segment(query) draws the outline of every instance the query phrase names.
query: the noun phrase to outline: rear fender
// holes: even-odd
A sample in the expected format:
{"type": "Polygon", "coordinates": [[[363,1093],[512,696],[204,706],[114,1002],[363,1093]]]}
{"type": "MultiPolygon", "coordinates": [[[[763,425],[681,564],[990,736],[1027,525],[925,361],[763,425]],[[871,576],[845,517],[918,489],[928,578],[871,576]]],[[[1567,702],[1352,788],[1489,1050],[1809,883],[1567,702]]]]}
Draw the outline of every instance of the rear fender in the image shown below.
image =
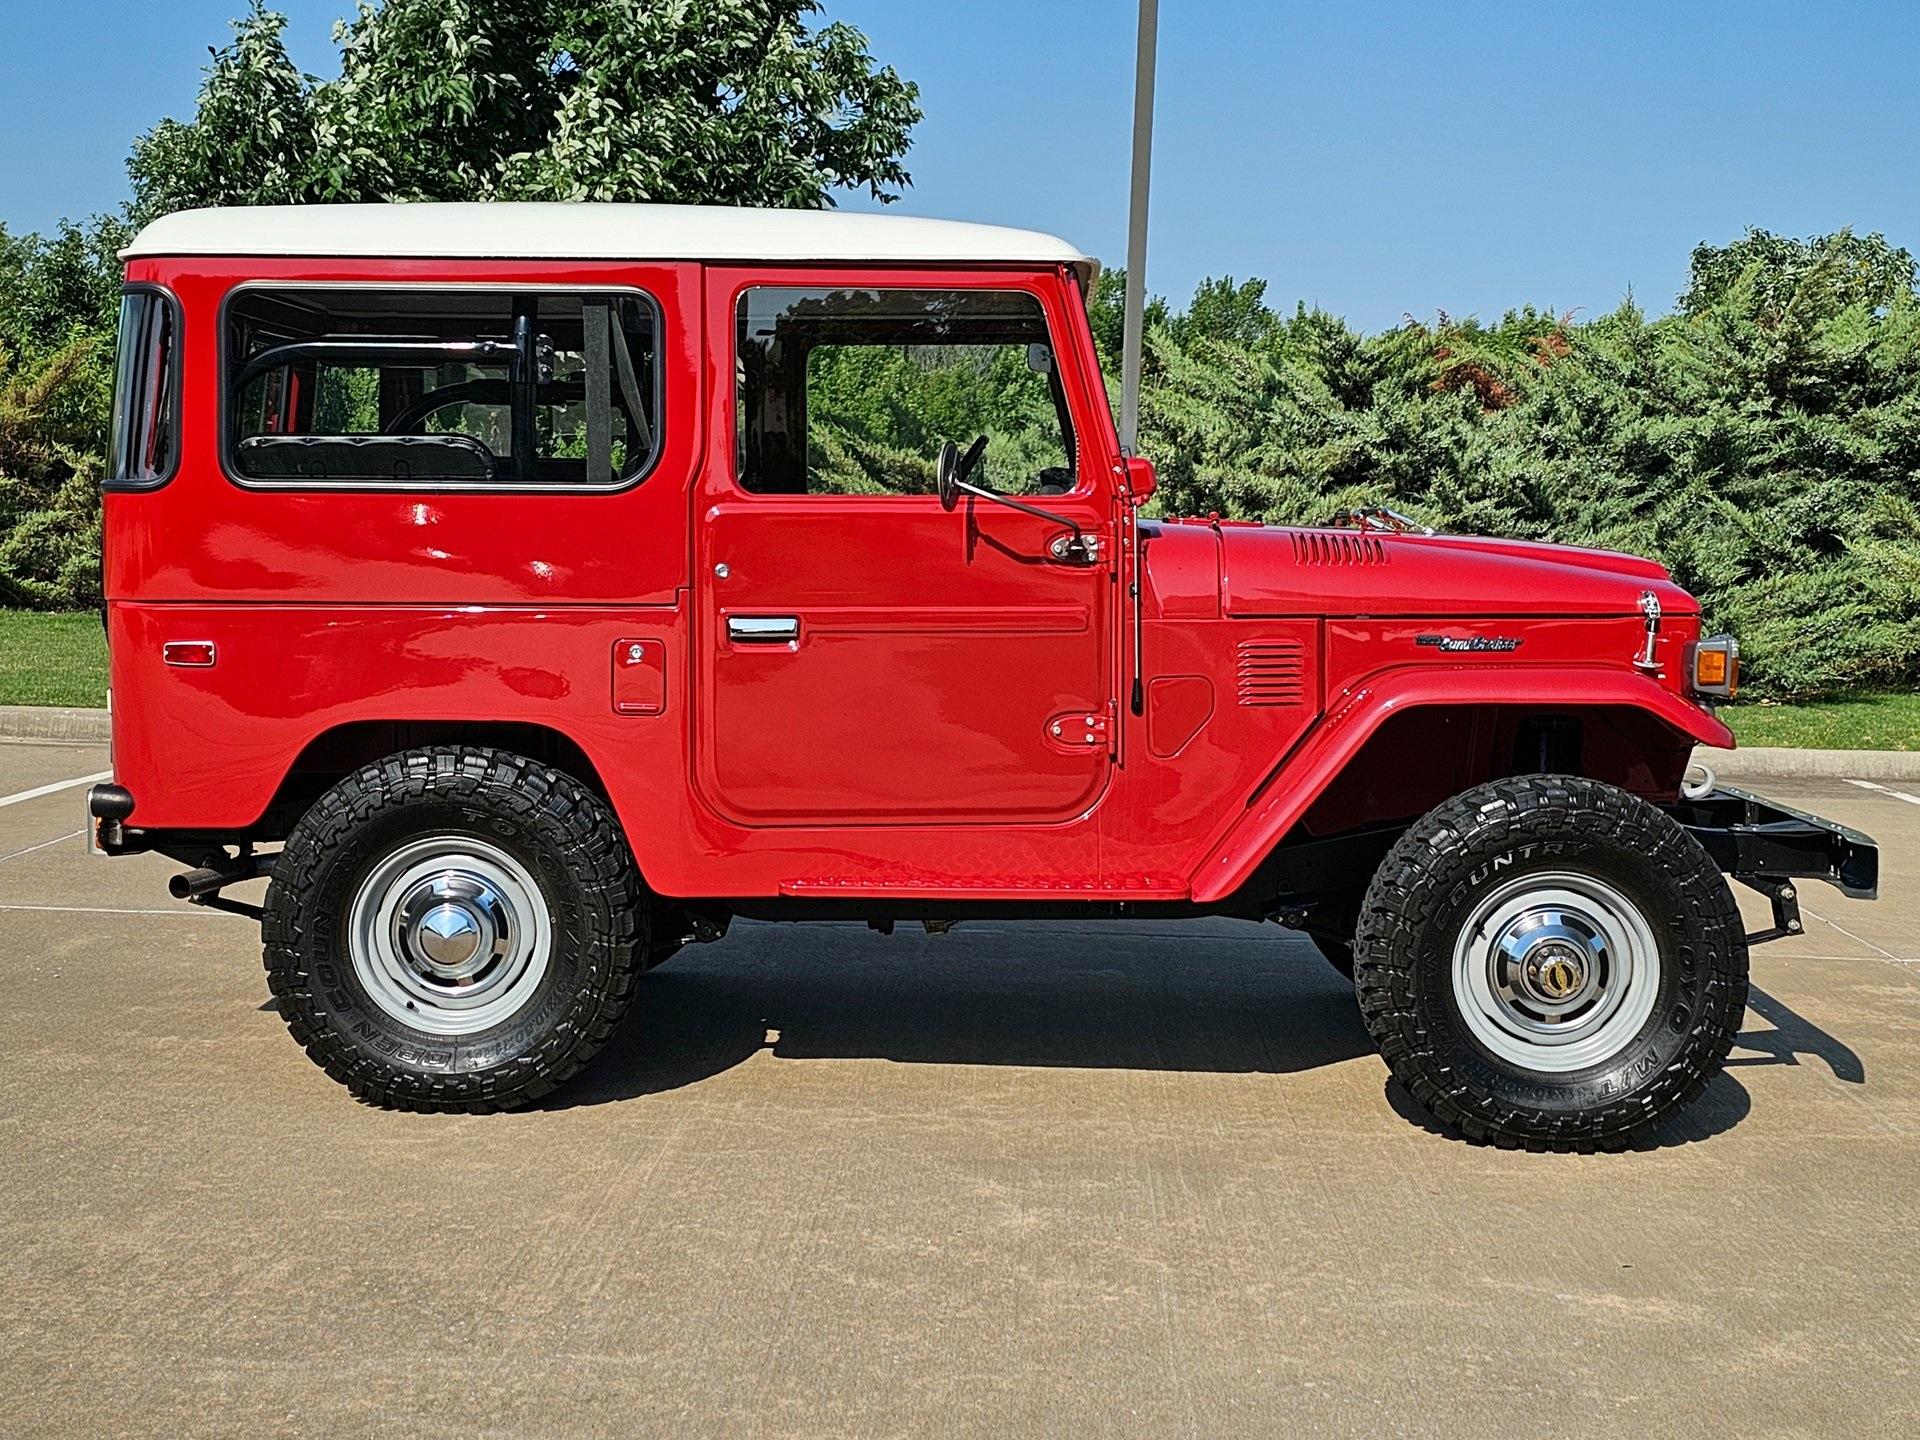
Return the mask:
{"type": "Polygon", "coordinates": [[[1373,677],[1351,690],[1331,706],[1326,717],[1189,877],[1194,902],[1215,904],[1240,888],[1381,726],[1395,716],[1421,707],[1531,706],[1576,712],[1603,708],[1639,711],[1674,731],[1677,742],[1730,748],[1735,743],[1731,731],[1711,713],[1673,694],[1648,677],[1610,666],[1588,665],[1557,667],[1476,665],[1469,669],[1392,671],[1373,677]]]}

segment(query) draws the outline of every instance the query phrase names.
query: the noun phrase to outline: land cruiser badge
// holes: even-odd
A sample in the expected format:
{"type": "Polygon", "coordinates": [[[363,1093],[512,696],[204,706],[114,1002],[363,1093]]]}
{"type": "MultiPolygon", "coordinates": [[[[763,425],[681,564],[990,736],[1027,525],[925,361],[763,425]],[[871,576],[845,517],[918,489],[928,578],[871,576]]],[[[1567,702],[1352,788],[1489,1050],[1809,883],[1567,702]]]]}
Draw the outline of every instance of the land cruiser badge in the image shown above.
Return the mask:
{"type": "Polygon", "coordinates": [[[1524,643],[1520,637],[1498,636],[1451,636],[1435,634],[1424,634],[1416,637],[1416,645],[1440,650],[1447,653],[1466,652],[1486,652],[1505,653],[1517,650],[1524,643]]]}

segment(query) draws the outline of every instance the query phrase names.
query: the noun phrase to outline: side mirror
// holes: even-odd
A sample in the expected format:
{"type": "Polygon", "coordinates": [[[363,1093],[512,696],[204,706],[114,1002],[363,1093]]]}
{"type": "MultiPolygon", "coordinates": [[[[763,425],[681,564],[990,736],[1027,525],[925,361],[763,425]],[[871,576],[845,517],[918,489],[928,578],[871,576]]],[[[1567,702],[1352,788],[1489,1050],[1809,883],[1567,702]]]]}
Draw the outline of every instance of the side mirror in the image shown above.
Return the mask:
{"type": "Polygon", "coordinates": [[[960,490],[992,498],[991,494],[968,482],[969,477],[978,465],[989,444],[989,435],[979,435],[963,455],[953,441],[944,442],[939,452],[936,467],[936,493],[943,507],[949,510],[954,509],[960,490]]]}
{"type": "Polygon", "coordinates": [[[1131,503],[1136,506],[1144,505],[1157,490],[1157,481],[1155,469],[1151,461],[1138,457],[1127,457],[1126,462],[1125,486],[1131,503]]]}
{"type": "Polygon", "coordinates": [[[949,511],[953,510],[957,502],[958,488],[957,484],[960,454],[957,444],[950,440],[943,443],[939,452],[936,469],[936,493],[943,508],[949,511]]]}

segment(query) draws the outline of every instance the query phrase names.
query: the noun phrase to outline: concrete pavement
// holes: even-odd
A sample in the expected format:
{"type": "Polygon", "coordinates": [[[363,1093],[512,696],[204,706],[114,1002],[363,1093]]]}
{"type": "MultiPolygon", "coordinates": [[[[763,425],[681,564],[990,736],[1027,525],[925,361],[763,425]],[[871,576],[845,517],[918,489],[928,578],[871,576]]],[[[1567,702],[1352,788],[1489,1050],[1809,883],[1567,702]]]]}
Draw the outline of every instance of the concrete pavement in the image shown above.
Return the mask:
{"type": "MultiPolygon", "coordinates": [[[[1868,830],[1884,845],[1884,901],[1868,905],[1809,884],[1807,935],[1755,951],[1753,1010],[1727,1073],[1649,1149],[1617,1156],[1519,1156],[1475,1148],[1427,1130],[1371,1050],[1346,987],[1299,938],[1236,925],[964,925],[949,936],[748,925],[648,976],[623,1034],[544,1108],[491,1118],[394,1115],[362,1108],[300,1054],[267,1001],[254,926],[168,900],[163,859],[93,860],[83,852],[78,787],[0,807],[0,1433],[36,1434],[785,1435],[1670,1434],[1823,1435],[1909,1432],[1920,1397],[1920,1264],[1913,1241],[1920,1174],[1920,790],[1821,780],[1771,793],[1868,830]]],[[[106,768],[99,746],[0,744],[0,798],[106,768]]]]}

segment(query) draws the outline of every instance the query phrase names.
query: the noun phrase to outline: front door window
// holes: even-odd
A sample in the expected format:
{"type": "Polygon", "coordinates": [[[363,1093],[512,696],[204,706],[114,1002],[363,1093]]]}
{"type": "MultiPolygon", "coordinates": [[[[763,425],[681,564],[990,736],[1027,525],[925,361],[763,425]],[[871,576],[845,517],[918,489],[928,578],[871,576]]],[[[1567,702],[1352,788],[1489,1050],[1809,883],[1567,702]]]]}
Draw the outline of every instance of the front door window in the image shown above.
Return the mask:
{"type": "Polygon", "coordinates": [[[1035,296],[1021,291],[765,287],[745,291],[737,312],[738,401],[737,470],[743,489],[762,494],[857,495],[932,495],[938,451],[949,440],[965,450],[983,436],[987,444],[973,480],[1010,494],[1062,494],[1074,488],[1074,435],[1042,308],[1035,296]]]}

